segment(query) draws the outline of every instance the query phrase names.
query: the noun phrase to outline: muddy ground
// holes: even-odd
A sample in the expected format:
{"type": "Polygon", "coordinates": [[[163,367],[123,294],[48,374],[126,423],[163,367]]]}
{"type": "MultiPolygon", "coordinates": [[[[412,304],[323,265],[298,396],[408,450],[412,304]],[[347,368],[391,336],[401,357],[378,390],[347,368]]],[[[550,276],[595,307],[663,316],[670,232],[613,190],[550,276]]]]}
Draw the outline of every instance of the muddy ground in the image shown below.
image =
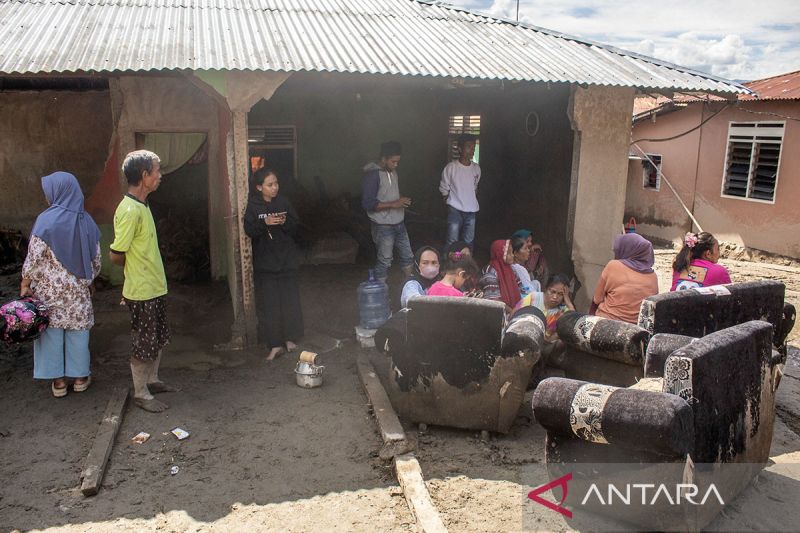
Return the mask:
{"type": "MultiPolygon", "coordinates": [[[[94,384],[87,392],[55,400],[49,393],[48,384],[31,380],[32,358],[29,346],[0,351],[0,530],[99,531],[414,531],[415,524],[389,467],[376,456],[381,442],[357,376],[354,360],[360,352],[350,335],[356,320],[355,288],[363,276],[363,268],[325,266],[302,270],[302,291],[308,334],[304,347],[327,352],[320,357],[326,367],[324,387],[307,391],[294,385],[294,356],[285,356],[270,364],[263,362],[264,350],[214,352],[213,345],[228,340],[230,320],[225,285],[172,286],[168,305],[174,340],[166,352],[161,377],[180,386],[182,391],[161,396],[172,407],[160,416],[129,407],[114,447],[103,486],[97,497],[85,498],[79,492],[79,475],[112,388],[129,385],[127,311],[119,305],[119,289],[102,290],[96,299],[97,324],[92,334],[94,384]],[[145,444],[132,444],[129,439],[142,430],[153,435],[145,444]],[[181,442],[167,432],[179,426],[192,434],[181,442]],[[179,466],[178,474],[170,475],[170,466],[179,466]]],[[[509,434],[483,441],[473,432],[434,427],[419,435],[414,425],[406,425],[409,435],[418,441],[417,453],[433,500],[450,531],[517,531],[522,529],[522,508],[528,489],[521,478],[524,466],[543,462],[543,431],[533,420],[527,403],[509,434]]],[[[719,518],[736,524],[759,520],[790,520],[780,484],[768,480],[741,498],[731,516],[719,518]]],[[[799,275],[758,265],[723,261],[736,281],[769,276],[784,280],[797,304],[799,275]]],[[[785,459],[800,448],[800,440],[783,421],[778,421],[772,455],[785,459]]],[[[541,530],[562,530],[566,527],[544,510],[535,526],[541,530]]],[[[8,300],[17,281],[14,275],[0,277],[0,299],[8,300]]],[[[778,411],[797,431],[797,408],[778,411]]],[[[665,280],[670,256],[659,253],[657,262],[665,280]]],[[[782,387],[782,395],[797,398],[797,388],[782,387]]]]}

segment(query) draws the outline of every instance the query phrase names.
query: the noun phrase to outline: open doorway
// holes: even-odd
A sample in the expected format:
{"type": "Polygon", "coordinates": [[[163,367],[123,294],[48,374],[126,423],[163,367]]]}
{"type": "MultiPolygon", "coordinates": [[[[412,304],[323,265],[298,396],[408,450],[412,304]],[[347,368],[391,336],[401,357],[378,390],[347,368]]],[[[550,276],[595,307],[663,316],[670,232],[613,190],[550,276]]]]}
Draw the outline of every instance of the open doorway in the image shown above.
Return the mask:
{"type": "Polygon", "coordinates": [[[206,281],[211,279],[209,235],[209,185],[208,140],[207,133],[185,133],[143,132],[136,134],[136,148],[154,151],[160,157],[163,178],[159,189],[150,195],[148,199],[157,228],[159,244],[164,261],[167,280],[186,283],[206,281]]]}

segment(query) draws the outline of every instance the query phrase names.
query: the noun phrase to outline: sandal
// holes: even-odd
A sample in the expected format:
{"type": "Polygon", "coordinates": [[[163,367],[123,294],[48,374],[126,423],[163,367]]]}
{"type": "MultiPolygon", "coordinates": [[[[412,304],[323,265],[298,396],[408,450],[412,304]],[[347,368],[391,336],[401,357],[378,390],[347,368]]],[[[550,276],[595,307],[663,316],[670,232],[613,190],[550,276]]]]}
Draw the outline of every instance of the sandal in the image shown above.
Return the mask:
{"type": "Polygon", "coordinates": [[[55,381],[54,380],[51,384],[51,390],[54,397],[58,398],[66,396],[68,392],[66,384],[62,387],[60,388],[56,387],[55,381]]]}
{"type": "Polygon", "coordinates": [[[89,387],[91,383],[91,376],[86,377],[82,383],[78,383],[77,381],[73,383],[73,390],[77,393],[86,391],[89,387]]]}

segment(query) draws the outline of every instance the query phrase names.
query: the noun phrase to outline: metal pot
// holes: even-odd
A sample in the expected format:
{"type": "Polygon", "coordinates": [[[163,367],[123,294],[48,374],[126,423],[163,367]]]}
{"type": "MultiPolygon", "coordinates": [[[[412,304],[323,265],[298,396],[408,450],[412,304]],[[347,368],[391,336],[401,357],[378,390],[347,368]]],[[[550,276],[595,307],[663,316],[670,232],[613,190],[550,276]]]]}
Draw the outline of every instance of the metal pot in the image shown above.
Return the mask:
{"type": "Polygon", "coordinates": [[[313,388],[321,386],[323,380],[322,375],[324,368],[324,366],[307,363],[308,362],[298,361],[295,370],[297,385],[304,388],[313,388]]]}

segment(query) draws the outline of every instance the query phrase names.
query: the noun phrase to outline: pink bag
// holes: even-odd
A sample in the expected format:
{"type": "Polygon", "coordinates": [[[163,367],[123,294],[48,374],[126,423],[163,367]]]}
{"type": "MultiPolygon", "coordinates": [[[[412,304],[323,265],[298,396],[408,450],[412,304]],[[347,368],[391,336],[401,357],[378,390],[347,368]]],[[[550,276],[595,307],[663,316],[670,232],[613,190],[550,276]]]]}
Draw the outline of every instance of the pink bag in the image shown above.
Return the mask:
{"type": "Polygon", "coordinates": [[[0,306],[0,338],[7,343],[19,343],[35,339],[49,326],[49,314],[46,305],[41,301],[31,297],[25,297],[20,299],[11,301],[0,306]]]}

